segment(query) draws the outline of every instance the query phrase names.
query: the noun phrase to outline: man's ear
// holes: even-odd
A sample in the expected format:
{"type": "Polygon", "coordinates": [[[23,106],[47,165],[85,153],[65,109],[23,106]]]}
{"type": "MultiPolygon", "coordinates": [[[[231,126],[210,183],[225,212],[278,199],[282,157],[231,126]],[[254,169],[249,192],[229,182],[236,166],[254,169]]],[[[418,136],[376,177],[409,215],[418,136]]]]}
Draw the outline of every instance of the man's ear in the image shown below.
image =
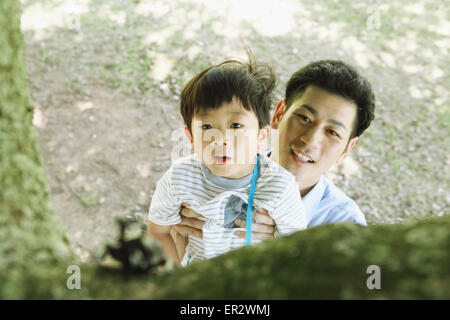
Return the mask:
{"type": "Polygon", "coordinates": [[[356,143],[359,137],[355,137],[351,139],[350,140],[346,148],[341,156],[337,161],[336,163],[339,165],[343,163],[345,159],[348,155],[356,143]]]}
{"type": "Polygon", "coordinates": [[[274,129],[278,129],[278,126],[284,114],[286,107],[286,101],[285,99],[281,99],[278,103],[271,122],[271,127],[274,129]]]}
{"type": "Polygon", "coordinates": [[[191,134],[190,131],[187,126],[184,126],[184,131],[186,136],[191,144],[192,146],[193,142],[193,139],[191,134]]]}

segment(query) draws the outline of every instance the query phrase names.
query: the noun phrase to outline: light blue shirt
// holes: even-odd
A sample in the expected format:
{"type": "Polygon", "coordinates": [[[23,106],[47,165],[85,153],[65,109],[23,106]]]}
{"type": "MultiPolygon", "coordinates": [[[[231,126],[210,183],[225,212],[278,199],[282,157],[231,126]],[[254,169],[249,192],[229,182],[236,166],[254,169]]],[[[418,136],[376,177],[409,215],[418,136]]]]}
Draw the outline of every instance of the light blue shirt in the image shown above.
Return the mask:
{"type": "Polygon", "coordinates": [[[324,224],[329,224],[347,222],[353,222],[367,227],[366,219],[356,203],[351,199],[347,195],[324,176],[322,175],[318,182],[302,199],[306,210],[307,222],[307,226],[308,228],[324,224]]]}

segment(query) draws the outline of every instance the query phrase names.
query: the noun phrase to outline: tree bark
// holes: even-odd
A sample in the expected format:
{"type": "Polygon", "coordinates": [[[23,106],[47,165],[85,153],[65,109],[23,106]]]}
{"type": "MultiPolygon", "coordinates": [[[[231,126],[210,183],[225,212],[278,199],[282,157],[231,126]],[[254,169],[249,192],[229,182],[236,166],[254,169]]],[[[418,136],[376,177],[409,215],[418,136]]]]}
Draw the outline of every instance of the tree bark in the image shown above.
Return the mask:
{"type": "Polygon", "coordinates": [[[96,265],[82,264],[76,256],[49,204],[49,192],[38,147],[37,133],[32,124],[32,107],[30,103],[25,69],[23,40],[20,31],[20,6],[18,0],[1,0],[0,5],[0,299],[75,299],[79,298],[126,299],[326,299],[450,299],[450,216],[402,224],[364,227],[348,224],[322,226],[297,233],[291,236],[236,250],[211,260],[198,263],[167,275],[161,275],[154,272],[143,275],[131,275],[116,271],[108,271],[96,265]],[[67,267],[75,264],[81,268],[81,289],[69,289],[67,267]],[[372,283],[366,270],[372,265],[378,266],[380,271],[380,289],[368,289],[372,283]]]}
{"type": "Polygon", "coordinates": [[[286,238],[268,241],[256,246],[246,247],[208,261],[195,264],[172,275],[158,285],[157,297],[175,299],[450,299],[450,215],[438,218],[434,218],[394,225],[384,225],[364,227],[349,223],[344,224],[326,225],[299,232],[286,238]],[[379,289],[373,287],[375,274],[372,265],[379,266],[379,289]]]}
{"type": "Polygon", "coordinates": [[[20,28],[20,6],[17,0],[2,0],[0,6],[0,195],[0,296],[15,297],[23,297],[26,291],[32,293],[26,283],[28,275],[33,275],[41,279],[50,278],[51,269],[39,268],[39,262],[47,262],[51,265],[62,261],[74,255],[59,223],[49,205],[49,191],[38,147],[37,133],[32,124],[33,109],[30,103],[24,58],[24,46],[20,28]]]}

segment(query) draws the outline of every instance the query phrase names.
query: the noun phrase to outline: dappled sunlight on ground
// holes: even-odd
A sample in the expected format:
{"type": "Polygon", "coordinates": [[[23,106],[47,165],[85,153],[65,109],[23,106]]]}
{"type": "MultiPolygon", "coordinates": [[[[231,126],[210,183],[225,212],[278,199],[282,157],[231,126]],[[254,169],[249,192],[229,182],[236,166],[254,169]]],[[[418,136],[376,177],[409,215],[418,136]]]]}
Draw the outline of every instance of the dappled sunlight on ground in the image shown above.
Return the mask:
{"type": "Polygon", "coordinates": [[[83,111],[94,108],[94,106],[92,102],[90,101],[79,101],[75,103],[75,106],[82,111],[83,111]]]}
{"type": "Polygon", "coordinates": [[[150,77],[158,81],[162,81],[166,79],[170,73],[172,69],[174,63],[173,59],[171,59],[166,55],[157,53],[153,58],[154,58],[154,62],[152,67],[150,71],[150,77]]]}
{"type": "Polygon", "coordinates": [[[32,121],[33,125],[40,129],[42,129],[46,127],[48,121],[41,111],[37,106],[35,106],[33,115],[33,119],[32,121]]]}
{"type": "Polygon", "coordinates": [[[120,26],[122,26],[126,23],[127,15],[125,11],[123,11],[114,10],[106,3],[105,3],[98,8],[99,16],[100,18],[107,19],[115,23],[120,26]]]}
{"type": "Polygon", "coordinates": [[[72,1],[68,0],[64,1],[56,1],[52,2],[38,1],[22,0],[21,3],[25,6],[22,17],[21,26],[22,32],[33,31],[34,33],[34,40],[41,40],[51,35],[51,31],[55,28],[77,28],[79,24],[78,18],[80,15],[88,12],[91,0],[82,0],[72,1]]]}

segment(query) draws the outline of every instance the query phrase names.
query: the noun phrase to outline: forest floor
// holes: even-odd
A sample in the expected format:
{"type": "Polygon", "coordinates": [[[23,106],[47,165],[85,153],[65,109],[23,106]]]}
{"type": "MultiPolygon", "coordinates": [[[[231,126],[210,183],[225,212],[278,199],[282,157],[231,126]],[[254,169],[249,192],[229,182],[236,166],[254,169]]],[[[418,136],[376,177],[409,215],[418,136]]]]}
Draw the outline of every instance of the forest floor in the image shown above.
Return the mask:
{"type": "Polygon", "coordinates": [[[283,98],[284,87],[291,74],[310,61],[326,58],[343,60],[356,66],[371,82],[377,98],[376,118],[343,165],[332,169],[327,175],[359,204],[369,224],[398,223],[410,219],[420,219],[449,213],[450,158],[449,119],[449,10],[444,1],[350,1],[314,0],[300,1],[213,1],[131,0],[22,0],[22,22],[31,95],[35,110],[33,122],[39,131],[41,151],[49,181],[52,204],[82,258],[86,260],[106,243],[114,242],[117,237],[115,218],[129,216],[144,221],[156,182],[171,164],[171,156],[179,150],[183,142],[182,119],[178,111],[178,95],[185,82],[209,65],[230,57],[246,58],[241,37],[250,45],[257,58],[272,65],[279,79],[274,100],[283,98]]]}

